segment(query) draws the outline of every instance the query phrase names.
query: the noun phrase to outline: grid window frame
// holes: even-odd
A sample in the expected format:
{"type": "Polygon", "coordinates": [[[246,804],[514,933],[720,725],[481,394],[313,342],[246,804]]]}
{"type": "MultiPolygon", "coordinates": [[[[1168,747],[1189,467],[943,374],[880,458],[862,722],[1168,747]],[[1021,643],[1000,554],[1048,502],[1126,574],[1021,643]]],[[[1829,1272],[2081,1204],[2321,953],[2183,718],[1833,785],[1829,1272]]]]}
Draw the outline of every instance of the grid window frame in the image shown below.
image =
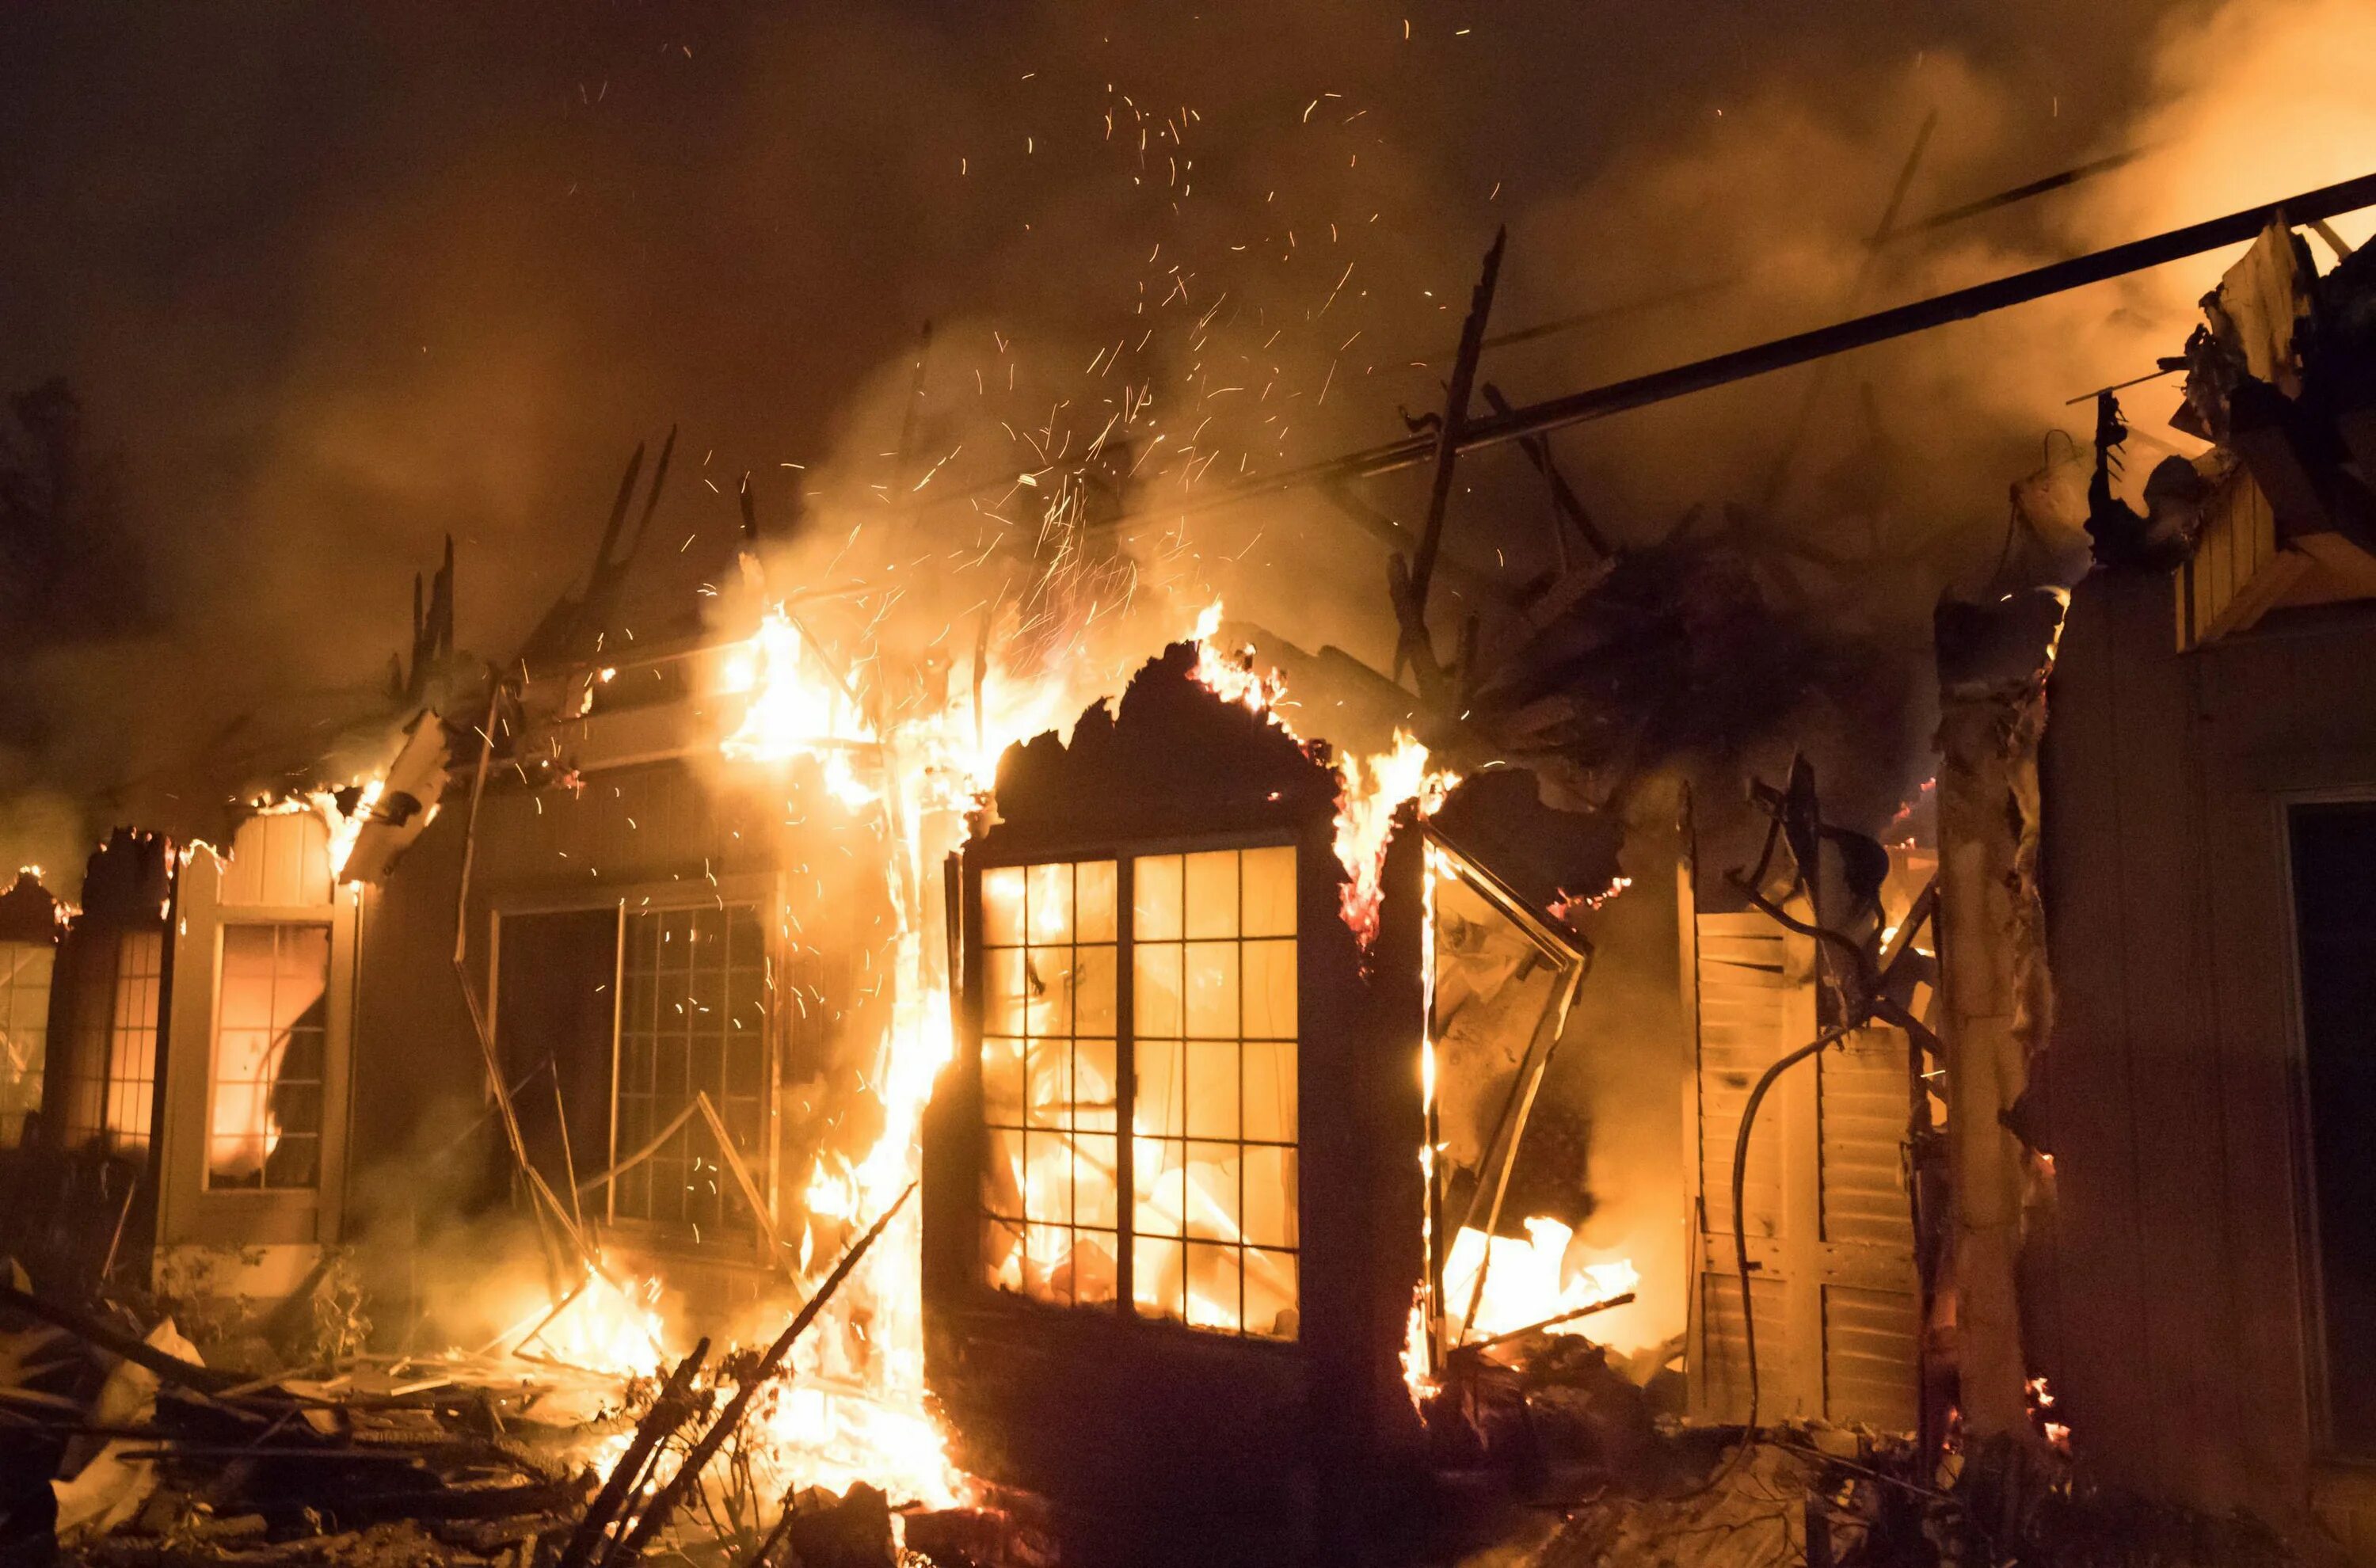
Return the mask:
{"type": "Polygon", "coordinates": [[[225,922],[216,957],[214,1012],[208,1039],[204,1184],[209,1193],[319,1193],[323,1180],[334,935],[330,921],[311,919],[289,921],[236,920],[225,922]],[[257,1121],[272,1127],[270,1140],[253,1162],[252,1177],[231,1174],[246,1159],[243,1146],[264,1141],[248,1130],[221,1131],[225,1115],[236,1113],[244,1098],[257,1121]],[[262,1015],[249,1016],[252,993],[232,1000],[233,979],[262,980],[262,1015]],[[244,1040],[249,1051],[240,1076],[225,1076],[226,1058],[244,1040]]]}
{"type": "MultiPolygon", "coordinates": [[[[612,1075],[610,1091],[613,1157],[637,1150],[706,1090],[733,1139],[736,1151],[767,1196],[773,1099],[774,968],[764,902],[732,899],[719,903],[622,909],[616,951],[612,1075]]],[[[697,1113],[677,1127],[654,1154],[605,1184],[608,1223],[688,1234],[697,1243],[715,1239],[754,1244],[765,1228],[750,1211],[738,1181],[708,1149],[714,1139],[697,1113]]]]}
{"type": "Polygon", "coordinates": [[[111,1153],[145,1154],[153,1139],[166,946],[165,929],[141,926],[120,930],[109,962],[108,1009],[103,1018],[92,1020],[103,1049],[97,1133],[111,1153]]]}
{"type": "Polygon", "coordinates": [[[50,1004],[57,976],[58,944],[53,940],[32,942],[0,941],[0,1147],[21,1146],[29,1117],[41,1109],[45,1078],[50,1004]]]}
{"type": "Polygon", "coordinates": [[[1266,1343],[1300,1338],[1301,850],[1298,842],[1268,839],[1176,849],[1146,843],[1036,860],[976,866],[972,881],[974,1039],[983,1145],[977,1213],[985,1250],[978,1278],[989,1288],[1061,1305],[1108,1305],[1123,1315],[1266,1343]],[[1115,1102],[1111,1122],[1117,1134],[1112,1226],[1081,1227],[1073,1214],[1058,1223],[1073,1231],[1115,1238],[1117,1289],[1087,1297],[1076,1288],[1031,1289],[1013,1265],[1017,1253],[1033,1264],[1034,1212],[1003,1211],[992,1187],[1033,1185],[1007,1139],[1031,1135],[1030,1031],[1013,1027],[1014,964],[1032,950],[1029,911],[1002,912],[1016,882],[1057,866],[1076,876],[1081,866],[1103,867],[1113,883],[1115,1102]],[[1227,881],[1226,909],[1214,902],[1212,885],[1227,881]]]}

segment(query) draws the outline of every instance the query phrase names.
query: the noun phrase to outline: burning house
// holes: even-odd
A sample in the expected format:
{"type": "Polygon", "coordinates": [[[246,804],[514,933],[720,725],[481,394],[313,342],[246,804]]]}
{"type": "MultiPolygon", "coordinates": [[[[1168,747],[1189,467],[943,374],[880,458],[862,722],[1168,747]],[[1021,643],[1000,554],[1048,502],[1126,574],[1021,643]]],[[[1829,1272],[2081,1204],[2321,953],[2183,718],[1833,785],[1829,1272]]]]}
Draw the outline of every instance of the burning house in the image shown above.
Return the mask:
{"type": "MultiPolygon", "coordinates": [[[[840,539],[764,526],[746,475],[735,529],[658,540],[675,440],[631,460],[588,565],[512,655],[481,667],[454,652],[451,555],[371,719],[199,784],[222,821],[148,820],[103,846],[69,909],[29,878],[0,897],[0,1119],[19,1281],[0,1301],[168,1386],[71,1434],[134,1446],[52,1456],[71,1531],[172,1533],[236,1504],[265,1532],[469,1518],[471,1552],[576,1568],[679,1548],[736,1561],[1004,1562],[1450,1558],[1550,1497],[1562,1521],[1524,1550],[1599,1551],[1625,1531],[1744,1529],[1813,1563],[1942,1538],[2004,1562],[2109,1489],[2370,1553],[2375,1515],[2349,1469],[2376,1431],[2376,1373],[2353,1338],[2375,1200],[2360,1170],[2376,695],[2361,683],[2376,573],[2366,253],[2320,274],[2286,215],[2263,208],[1746,350],[1524,408],[1475,386],[1503,247],[1487,253],[1441,409],[1403,440],[1298,473],[1387,551],[1377,668],[1296,626],[1229,624],[1206,583],[1133,532],[1131,434],[1029,470],[962,538],[912,499],[840,539]],[[2157,469],[2137,512],[2116,481],[2124,425],[2107,393],[2094,459],[2026,481],[1989,593],[1938,613],[1936,768],[1903,744],[1904,676],[1870,629],[1827,624],[1795,562],[1742,519],[1612,544],[1553,460],[1545,433],[2250,240],[2177,369],[2205,455],[2157,469]],[[1550,506],[1543,570],[1512,586],[1456,543],[1455,465],[1519,444],[1550,506]],[[1429,477],[1408,526],[1345,488],[1406,468],[1429,477]],[[201,1486],[170,1467],[254,1451],[277,1461],[201,1486]]],[[[2302,221],[2376,202],[2368,178],[2288,203],[2302,221]]]]}

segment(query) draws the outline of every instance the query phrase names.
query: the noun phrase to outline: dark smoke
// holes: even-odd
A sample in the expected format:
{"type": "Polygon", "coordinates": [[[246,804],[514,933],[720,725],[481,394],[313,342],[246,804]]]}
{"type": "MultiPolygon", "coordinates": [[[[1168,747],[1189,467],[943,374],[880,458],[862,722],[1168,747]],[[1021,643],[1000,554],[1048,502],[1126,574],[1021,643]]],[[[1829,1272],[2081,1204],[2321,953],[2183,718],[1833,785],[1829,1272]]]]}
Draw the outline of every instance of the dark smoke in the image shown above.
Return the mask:
{"type": "MultiPolygon", "coordinates": [[[[685,432],[652,549],[736,525],[734,493],[747,471],[764,518],[885,509],[933,463],[936,497],[1082,452],[1123,401],[1152,394],[1135,504],[1396,434],[1396,408],[1431,408],[1477,260],[1497,222],[1514,230],[1500,321],[1514,326],[1708,279],[1745,279],[1686,309],[1634,312],[1488,362],[1518,401],[1838,314],[1877,212],[1925,113],[1941,121],[1909,200],[1922,210],[2074,162],[2116,142],[2142,102],[2154,26],[2197,9],[2128,0],[2072,18],[2044,0],[1922,9],[1863,0],[1799,6],[1295,5],[773,8],[721,4],[91,8],[40,0],[0,18],[0,388],[65,374],[125,456],[124,513],[150,552],[163,633],[4,672],[32,686],[53,738],[11,748],[9,785],[77,799],[207,743],[213,721],[302,693],[370,686],[406,632],[407,576],[457,537],[462,646],[501,658],[581,568],[626,449],[672,421],[685,432]],[[918,328],[939,322],[919,418],[898,418],[918,328]]],[[[1950,350],[1872,356],[1835,378],[1773,512],[1802,533],[1942,540],[1859,610],[1914,624],[1936,589],[1987,562],[2003,493],[2067,388],[2011,362],[2012,328],[1967,331],[1950,350]]],[[[1660,538],[1684,505],[1762,489],[1803,387],[1779,379],[1562,439],[1562,460],[1619,539],[1660,538]]],[[[1309,496],[1199,522],[1169,556],[1230,595],[1232,613],[1385,660],[1379,554],[1309,496]]],[[[1542,564],[1539,491],[1515,462],[1474,463],[1454,524],[1467,558],[1523,573],[1542,564]]],[[[1871,300],[1980,273],[2061,244],[2070,209],[2029,213],[1876,269],[1871,300]]],[[[1408,517],[1409,486],[1385,484],[1377,504],[1408,517]]],[[[971,501],[927,516],[979,528],[971,501]]]]}

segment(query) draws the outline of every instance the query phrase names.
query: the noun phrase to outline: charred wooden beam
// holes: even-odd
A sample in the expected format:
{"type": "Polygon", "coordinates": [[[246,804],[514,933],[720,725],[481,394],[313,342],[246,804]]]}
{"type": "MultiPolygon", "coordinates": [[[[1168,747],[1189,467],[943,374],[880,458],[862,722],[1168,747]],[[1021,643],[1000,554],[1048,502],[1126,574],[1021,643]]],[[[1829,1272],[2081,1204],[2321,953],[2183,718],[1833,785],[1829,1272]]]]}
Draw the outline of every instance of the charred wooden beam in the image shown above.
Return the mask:
{"type": "Polygon", "coordinates": [[[1499,231],[1487,255],[1473,296],[1447,390],[1444,415],[1431,443],[1435,467],[1424,519],[1410,569],[1412,614],[1422,626],[1432,580],[1439,551],[1456,457],[1462,449],[1470,398],[1506,240],[1506,230],[1499,231]]]}
{"type": "Polygon", "coordinates": [[[916,1190],[912,1182],[865,1233],[846,1251],[830,1274],[758,1362],[724,1409],[691,1448],[674,1475],[654,1496],[635,1526],[605,1562],[631,1568],[642,1556],[727,1438],[738,1431],[758,1389],[777,1374],[793,1346],[916,1190]]]}
{"type": "Polygon", "coordinates": [[[152,1372],[160,1379],[208,1395],[220,1394],[243,1381],[237,1373],[188,1361],[160,1349],[95,1317],[0,1280],[0,1306],[20,1311],[53,1325],[99,1348],[152,1372]]]}

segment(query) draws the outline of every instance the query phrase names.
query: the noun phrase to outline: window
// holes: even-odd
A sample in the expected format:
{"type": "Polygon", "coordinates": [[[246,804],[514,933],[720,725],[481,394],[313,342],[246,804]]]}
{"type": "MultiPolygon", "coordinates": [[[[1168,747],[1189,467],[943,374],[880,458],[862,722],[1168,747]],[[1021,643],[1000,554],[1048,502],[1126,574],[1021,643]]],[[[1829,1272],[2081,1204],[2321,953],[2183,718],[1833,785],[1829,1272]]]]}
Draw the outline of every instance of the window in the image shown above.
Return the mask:
{"type": "Polygon", "coordinates": [[[319,1182],[331,934],[327,924],[230,924],[223,929],[212,1057],[207,1183],[214,1189],[311,1189],[319,1182]]]}
{"type": "Polygon", "coordinates": [[[2302,1028],[2326,1366],[2328,1431],[2335,1449],[2356,1456],[2376,1456],[2376,1353],[2364,1330],[2376,1316],[2376,802],[2298,804],[2288,811],[2302,1028]]]}
{"type": "Polygon", "coordinates": [[[53,942],[0,942],[0,1146],[15,1146],[22,1143],[26,1118],[41,1107],[46,1050],[48,1012],[55,950],[53,942]]]}
{"type": "Polygon", "coordinates": [[[97,1141],[114,1152],[137,1153],[146,1150],[153,1119],[159,1016],[164,943],[162,930],[130,930],[113,932],[97,927],[77,935],[77,979],[73,1020],[78,1085],[73,1131],[77,1136],[97,1141]]]}
{"type": "Polygon", "coordinates": [[[985,1269],[991,1285],[1036,1299],[1081,1305],[1114,1301],[1124,1286],[1137,1312],[1220,1331],[1282,1338],[1297,1334],[1298,1180],[1296,880],[1294,849],[1276,848],[990,869],[982,879],[985,1269]],[[1127,951],[1131,1000],[1126,1017],[1117,1016],[1118,955],[1127,951]],[[1126,1226],[1122,1171],[1129,1170],[1126,1226]]]}
{"type": "MultiPolygon", "coordinates": [[[[734,1149],[765,1192],[768,974],[761,921],[754,906],[636,912],[625,916],[616,1087],[615,1157],[627,1159],[695,1103],[695,1091],[706,1092],[731,1134],[734,1149]]],[[[612,1187],[613,1218],[690,1228],[696,1240],[709,1232],[754,1233],[756,1223],[734,1174],[720,1166],[715,1139],[697,1112],[670,1134],[652,1157],[621,1174],[612,1187]]]]}
{"type": "Polygon", "coordinates": [[[1119,1291],[1120,1145],[1116,1012],[1117,892],[1115,861],[994,869],[983,876],[985,995],[983,1058],[985,1118],[991,1146],[985,1195],[992,1284],[1042,1300],[1078,1304],[1112,1301],[1119,1291]]]}

